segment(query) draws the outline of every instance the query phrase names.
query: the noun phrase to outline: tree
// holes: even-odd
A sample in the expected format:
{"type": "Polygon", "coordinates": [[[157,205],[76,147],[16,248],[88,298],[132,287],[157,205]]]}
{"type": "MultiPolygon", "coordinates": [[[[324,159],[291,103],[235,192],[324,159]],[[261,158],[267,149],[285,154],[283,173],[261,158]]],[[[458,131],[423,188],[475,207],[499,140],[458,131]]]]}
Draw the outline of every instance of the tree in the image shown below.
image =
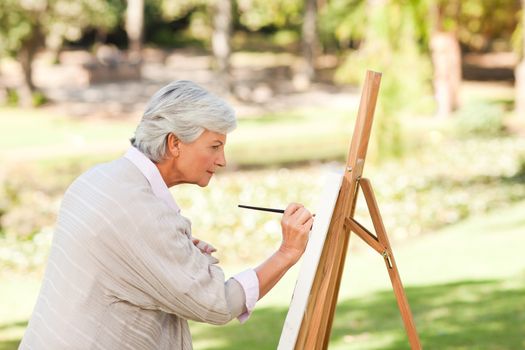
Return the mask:
{"type": "Polygon", "coordinates": [[[232,33],[232,7],[231,0],[216,0],[214,6],[214,13],[213,18],[214,28],[212,38],[212,46],[215,59],[215,62],[219,76],[219,81],[226,93],[227,92],[231,92],[232,88],[231,84],[230,69],[230,60],[231,48],[230,41],[232,33]]]}
{"type": "Polygon", "coordinates": [[[521,26],[521,38],[522,42],[521,47],[521,61],[516,68],[515,75],[516,80],[515,85],[515,109],[516,113],[520,118],[525,119],[525,0],[521,0],[522,8],[521,13],[522,17],[521,26]]]}
{"type": "Polygon", "coordinates": [[[433,15],[431,20],[432,32],[430,43],[434,70],[434,84],[437,107],[437,116],[448,117],[459,105],[459,87],[462,76],[462,60],[460,46],[467,52],[478,52],[501,51],[504,46],[510,47],[511,37],[516,27],[517,13],[519,9],[519,1],[513,0],[427,0],[433,15]]]}
{"type": "Polygon", "coordinates": [[[20,64],[23,72],[23,81],[18,90],[21,104],[27,106],[31,105],[33,94],[36,90],[32,75],[32,64],[37,52],[48,44],[57,47],[64,39],[73,40],[79,39],[83,29],[90,27],[112,28],[117,24],[122,3],[118,0],[31,0],[22,1],[16,0],[1,0],[0,5],[0,54],[16,57],[20,64]]]}
{"type": "Polygon", "coordinates": [[[449,23],[457,23],[461,5],[460,0],[443,2],[439,0],[432,5],[434,28],[432,31],[430,43],[433,67],[434,72],[433,76],[434,94],[437,107],[436,115],[441,118],[449,117],[459,106],[459,92],[462,75],[460,46],[457,36],[457,24],[450,28],[445,28],[444,24],[447,16],[452,19],[449,23]]]}
{"type": "Polygon", "coordinates": [[[305,0],[289,0],[285,1],[281,0],[237,0],[237,5],[239,12],[239,23],[252,31],[256,31],[263,28],[286,29],[299,28],[303,20],[303,8],[305,0]]]}
{"type": "Polygon", "coordinates": [[[300,73],[304,78],[304,87],[307,87],[315,77],[315,59],[317,55],[318,46],[317,23],[317,0],[305,0],[304,14],[302,28],[302,33],[301,37],[302,41],[302,51],[304,62],[303,72],[300,73]]]}
{"type": "Polygon", "coordinates": [[[128,37],[130,58],[134,61],[141,61],[142,53],[141,55],[142,47],[143,30],[144,24],[144,0],[127,0],[126,23],[126,30],[128,37]]]}
{"type": "Polygon", "coordinates": [[[410,113],[417,113],[428,108],[426,104],[431,93],[431,66],[427,51],[427,26],[421,19],[425,10],[421,1],[389,0],[342,0],[330,2],[326,10],[322,12],[321,21],[323,38],[330,32],[334,33],[338,44],[345,54],[345,59],[336,71],[335,78],[336,82],[360,85],[367,69],[382,72],[381,95],[376,110],[378,116],[377,131],[372,141],[377,143],[378,157],[399,156],[403,154],[402,133],[400,119],[410,113]]]}

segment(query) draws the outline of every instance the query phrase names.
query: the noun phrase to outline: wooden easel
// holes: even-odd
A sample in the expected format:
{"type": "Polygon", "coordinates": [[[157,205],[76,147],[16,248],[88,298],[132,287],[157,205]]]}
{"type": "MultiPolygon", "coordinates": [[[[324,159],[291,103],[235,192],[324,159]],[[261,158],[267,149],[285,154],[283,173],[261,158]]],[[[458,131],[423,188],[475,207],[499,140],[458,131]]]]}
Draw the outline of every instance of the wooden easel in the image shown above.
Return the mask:
{"type": "Polygon", "coordinates": [[[368,146],[381,77],[380,73],[368,71],[363,89],[357,118],[342,183],[330,223],[322,252],[295,345],[295,350],[327,349],[348,245],[350,232],[354,232],[383,257],[388,271],[410,344],[412,349],[422,349],[409,306],[375,198],[370,181],[362,178],[363,168],[368,146]],[[370,232],[354,219],[354,215],[359,188],[362,189],[376,234],[370,232]]]}

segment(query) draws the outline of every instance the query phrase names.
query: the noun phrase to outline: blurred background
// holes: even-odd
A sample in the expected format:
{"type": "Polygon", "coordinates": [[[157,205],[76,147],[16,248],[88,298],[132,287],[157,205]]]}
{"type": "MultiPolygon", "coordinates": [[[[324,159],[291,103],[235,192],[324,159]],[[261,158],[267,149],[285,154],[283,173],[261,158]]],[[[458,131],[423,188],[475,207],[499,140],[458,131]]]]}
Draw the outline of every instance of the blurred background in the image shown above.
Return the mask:
{"type": "MultiPolygon", "coordinates": [[[[277,248],[281,234],[278,215],[237,210],[237,203],[281,207],[292,201],[301,202],[315,210],[326,172],[343,169],[357,111],[361,86],[367,69],[383,72],[383,77],[365,172],[374,187],[423,345],[427,349],[525,349],[525,261],[522,250],[525,239],[525,86],[523,1],[513,0],[177,0],[0,0],[0,350],[17,349],[38,293],[61,197],[72,180],[93,165],[120,157],[125,151],[148,98],[158,89],[176,78],[192,80],[227,100],[236,110],[240,126],[228,138],[227,152],[228,166],[204,189],[180,185],[171,191],[187,217],[192,220],[194,235],[214,244],[228,276],[254,265],[277,248]]],[[[356,237],[352,237],[329,349],[407,349],[408,344],[382,259],[356,237]]],[[[273,349],[278,341],[298,272],[297,267],[261,302],[248,324],[217,327],[192,323],[195,349],[273,349]]],[[[358,214],[366,223],[364,205],[359,201],[358,214]]]]}

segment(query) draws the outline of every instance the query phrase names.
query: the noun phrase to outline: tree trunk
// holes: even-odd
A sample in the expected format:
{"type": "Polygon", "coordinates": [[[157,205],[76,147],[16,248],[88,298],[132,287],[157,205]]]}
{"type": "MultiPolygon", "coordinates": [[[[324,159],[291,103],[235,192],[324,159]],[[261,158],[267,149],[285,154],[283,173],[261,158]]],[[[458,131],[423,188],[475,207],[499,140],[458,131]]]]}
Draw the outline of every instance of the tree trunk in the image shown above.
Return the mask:
{"type": "MultiPolygon", "coordinates": [[[[437,106],[436,116],[440,118],[450,117],[451,113],[459,107],[459,100],[460,86],[462,78],[462,71],[461,52],[459,42],[454,32],[445,32],[442,26],[444,14],[443,9],[436,5],[433,9],[435,23],[433,32],[430,41],[432,60],[434,72],[433,82],[434,88],[434,93],[437,106]]],[[[456,2],[456,17],[458,17],[460,2],[456,2]]]]}
{"type": "Polygon", "coordinates": [[[315,78],[315,59],[318,48],[317,31],[317,27],[316,23],[317,19],[317,5],[316,0],[305,0],[304,18],[302,28],[302,50],[304,62],[303,72],[302,73],[304,76],[306,87],[310,85],[311,81],[315,78]]]}
{"type": "Polygon", "coordinates": [[[214,29],[212,39],[212,44],[216,67],[218,73],[219,83],[224,92],[230,93],[232,90],[232,84],[230,72],[230,64],[231,46],[230,41],[232,33],[232,5],[231,0],[216,0],[214,9],[215,11],[213,20],[214,24],[214,29]]]}
{"type": "Polygon", "coordinates": [[[521,22],[522,30],[522,56],[520,64],[516,67],[515,76],[515,110],[516,114],[521,120],[525,120],[525,0],[522,0],[522,24],[521,22]]]}
{"type": "Polygon", "coordinates": [[[144,0],[128,0],[126,16],[126,30],[128,38],[129,46],[129,55],[132,62],[140,63],[142,56],[142,45],[144,21],[144,0]]]}
{"type": "Polygon", "coordinates": [[[522,60],[517,66],[515,70],[515,112],[518,118],[525,121],[525,60],[522,60]]]}
{"type": "Polygon", "coordinates": [[[432,59],[434,71],[434,90],[437,107],[437,116],[442,118],[449,117],[453,111],[457,109],[459,105],[459,93],[461,81],[461,55],[459,43],[454,33],[438,32],[432,33],[431,42],[432,59]]]}
{"type": "Polygon", "coordinates": [[[39,47],[38,38],[33,37],[23,43],[19,51],[18,56],[18,60],[21,66],[23,75],[22,84],[18,90],[19,100],[19,104],[23,107],[32,107],[32,99],[33,93],[37,90],[34,84],[33,79],[33,75],[32,64],[37,51],[39,47]]]}

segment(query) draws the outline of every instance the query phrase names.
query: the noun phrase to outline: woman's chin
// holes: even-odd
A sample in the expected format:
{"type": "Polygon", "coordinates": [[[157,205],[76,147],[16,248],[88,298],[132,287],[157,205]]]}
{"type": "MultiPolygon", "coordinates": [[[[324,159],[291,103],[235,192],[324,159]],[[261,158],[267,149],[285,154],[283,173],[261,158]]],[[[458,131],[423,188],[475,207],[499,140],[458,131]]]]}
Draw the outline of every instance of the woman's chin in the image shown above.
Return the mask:
{"type": "Polygon", "coordinates": [[[211,179],[211,176],[210,178],[199,180],[201,181],[196,182],[196,184],[200,187],[207,187],[211,179]]]}

